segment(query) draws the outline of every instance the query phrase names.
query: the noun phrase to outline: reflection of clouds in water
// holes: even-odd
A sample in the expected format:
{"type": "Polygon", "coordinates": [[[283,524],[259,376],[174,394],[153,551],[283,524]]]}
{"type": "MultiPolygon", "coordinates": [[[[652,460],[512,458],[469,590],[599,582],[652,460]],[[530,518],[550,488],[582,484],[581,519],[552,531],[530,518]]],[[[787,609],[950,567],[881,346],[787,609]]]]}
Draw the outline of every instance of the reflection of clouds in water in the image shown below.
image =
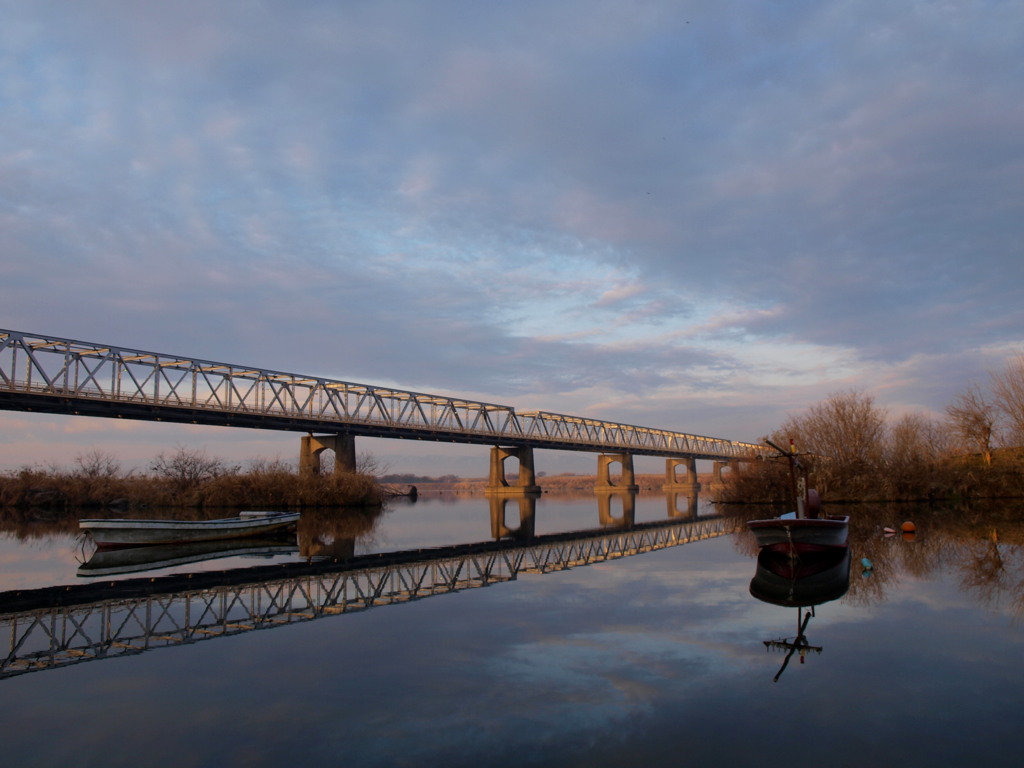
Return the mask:
{"type": "Polygon", "coordinates": [[[169,726],[189,735],[173,757],[178,764],[288,764],[297,755],[327,765],[569,765],[756,764],[767,754],[787,755],[796,743],[806,754],[825,753],[840,739],[850,744],[850,763],[906,766],[962,762],[958,739],[979,764],[1015,764],[994,760],[996,749],[1017,749],[1013,720],[999,716],[1019,705],[1021,672],[1014,653],[1021,634],[1005,617],[981,610],[948,560],[933,574],[906,575],[901,569],[903,549],[876,564],[901,574],[886,602],[860,607],[843,600],[821,606],[808,631],[810,642],[826,649],[802,667],[794,660],[778,687],[771,682],[784,657],[764,651],[762,640],[793,634],[795,610],[762,603],[747,592],[756,562],[735,551],[729,536],[660,552],[546,575],[524,575],[516,581],[313,622],[3,682],[0,696],[37,690],[8,708],[5,755],[11,765],[67,762],[68,753],[38,737],[38,722],[65,735],[64,743],[101,745],[114,727],[120,755],[145,754],[169,726]],[[800,710],[800,719],[780,721],[774,714],[800,710]],[[984,727],[986,740],[965,739],[984,727]]]}
{"type": "Polygon", "coordinates": [[[27,539],[7,533],[0,534],[0,591],[38,587],[40,582],[47,583],[53,572],[66,568],[65,563],[76,562],[75,558],[80,552],[80,542],[77,536],[64,534],[45,539],[27,539]]]}
{"type": "Polygon", "coordinates": [[[579,727],[630,716],[653,714],[660,701],[676,699],[682,690],[720,684],[722,676],[744,673],[746,665],[737,663],[738,655],[727,643],[701,641],[677,632],[651,631],[642,627],[609,631],[599,631],[551,638],[537,642],[521,643],[508,648],[505,654],[486,665],[483,671],[508,694],[517,691],[531,700],[531,706],[552,717],[561,729],[570,723],[579,727]]]}

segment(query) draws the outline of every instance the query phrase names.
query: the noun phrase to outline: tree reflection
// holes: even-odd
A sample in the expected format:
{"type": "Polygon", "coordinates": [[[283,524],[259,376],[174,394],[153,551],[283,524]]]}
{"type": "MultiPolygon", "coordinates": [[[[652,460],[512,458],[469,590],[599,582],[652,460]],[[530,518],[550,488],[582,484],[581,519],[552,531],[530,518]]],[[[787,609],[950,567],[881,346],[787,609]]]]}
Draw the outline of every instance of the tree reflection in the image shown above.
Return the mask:
{"type": "MultiPolygon", "coordinates": [[[[850,543],[853,574],[845,601],[860,606],[882,603],[906,579],[929,579],[944,571],[956,573],[962,589],[988,609],[1007,610],[1017,619],[1024,617],[1024,502],[979,503],[968,507],[938,507],[901,504],[843,505],[850,516],[850,543]],[[902,533],[900,525],[905,521],[913,521],[916,529],[912,534],[902,533]]],[[[735,541],[737,549],[753,557],[757,552],[756,541],[742,525],[735,541]]],[[[761,506],[750,506],[729,512],[744,520],[778,513],[761,506]]]]}

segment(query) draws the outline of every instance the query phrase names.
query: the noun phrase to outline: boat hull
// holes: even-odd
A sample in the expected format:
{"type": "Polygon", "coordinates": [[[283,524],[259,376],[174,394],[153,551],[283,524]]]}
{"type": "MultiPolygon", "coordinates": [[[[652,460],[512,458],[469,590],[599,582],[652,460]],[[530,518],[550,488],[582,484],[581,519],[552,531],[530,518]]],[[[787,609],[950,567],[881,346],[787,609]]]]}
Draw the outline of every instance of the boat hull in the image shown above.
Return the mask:
{"type": "Polygon", "coordinates": [[[88,519],[79,521],[79,527],[92,538],[98,548],[132,547],[226,540],[279,533],[295,529],[300,513],[243,513],[240,517],[203,521],[153,520],[135,519],[88,519]]]}
{"type": "Polygon", "coordinates": [[[846,548],[848,544],[848,527],[849,517],[836,515],[817,518],[777,518],[749,521],[746,526],[754,533],[759,548],[791,554],[812,553],[846,548]]]}

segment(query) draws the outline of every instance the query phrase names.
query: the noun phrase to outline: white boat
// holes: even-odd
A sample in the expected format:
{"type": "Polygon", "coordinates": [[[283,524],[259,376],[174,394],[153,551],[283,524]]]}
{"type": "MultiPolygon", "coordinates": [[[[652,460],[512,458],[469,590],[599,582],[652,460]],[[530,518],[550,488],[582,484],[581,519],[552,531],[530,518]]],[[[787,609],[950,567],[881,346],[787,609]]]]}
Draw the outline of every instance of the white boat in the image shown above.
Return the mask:
{"type": "Polygon", "coordinates": [[[92,538],[98,548],[125,547],[221,540],[265,535],[294,529],[300,516],[297,512],[247,511],[237,517],[202,521],[191,521],[156,519],[85,519],[79,521],[79,528],[92,538]]]}

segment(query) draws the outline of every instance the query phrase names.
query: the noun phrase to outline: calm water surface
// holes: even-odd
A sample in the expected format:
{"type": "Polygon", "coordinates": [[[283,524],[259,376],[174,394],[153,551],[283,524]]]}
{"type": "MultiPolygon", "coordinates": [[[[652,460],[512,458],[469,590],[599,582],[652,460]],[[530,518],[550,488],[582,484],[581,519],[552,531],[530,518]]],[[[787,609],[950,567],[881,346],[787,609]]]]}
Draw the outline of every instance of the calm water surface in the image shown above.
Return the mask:
{"type": "MultiPolygon", "coordinates": [[[[0,753],[10,766],[270,766],[302,764],[361,766],[456,766],[811,765],[852,766],[1019,765],[1018,716],[1024,701],[1024,512],[1019,505],[971,513],[942,510],[851,510],[851,564],[846,594],[816,606],[806,628],[806,654],[794,654],[780,676],[786,647],[767,648],[765,641],[793,642],[804,610],[757,599],[750,593],[758,562],[750,535],[682,517],[668,527],[699,540],[587,565],[550,562],[546,573],[520,572],[514,580],[292,623],[148,651],[29,671],[10,662],[29,646],[14,647],[25,623],[53,613],[9,610],[0,617],[8,676],[0,678],[0,753]],[[919,525],[914,541],[883,534],[909,516],[919,525]]],[[[520,527],[519,507],[511,501],[497,521],[486,498],[436,497],[395,505],[380,516],[312,516],[289,551],[245,555],[101,578],[111,580],[332,559],[491,540],[520,527]]],[[[95,583],[98,578],[78,575],[91,550],[77,539],[75,520],[0,520],[0,588],[5,594],[55,585],[95,583]]],[[[550,534],[602,528],[607,536],[563,536],[562,548],[609,546],[625,513],[618,499],[603,514],[596,499],[543,496],[519,533],[522,557],[551,556],[550,534]]],[[[640,495],[633,516],[636,527],[670,518],[665,497],[640,495]]],[[[717,512],[702,506],[701,519],[717,512]]]]}

